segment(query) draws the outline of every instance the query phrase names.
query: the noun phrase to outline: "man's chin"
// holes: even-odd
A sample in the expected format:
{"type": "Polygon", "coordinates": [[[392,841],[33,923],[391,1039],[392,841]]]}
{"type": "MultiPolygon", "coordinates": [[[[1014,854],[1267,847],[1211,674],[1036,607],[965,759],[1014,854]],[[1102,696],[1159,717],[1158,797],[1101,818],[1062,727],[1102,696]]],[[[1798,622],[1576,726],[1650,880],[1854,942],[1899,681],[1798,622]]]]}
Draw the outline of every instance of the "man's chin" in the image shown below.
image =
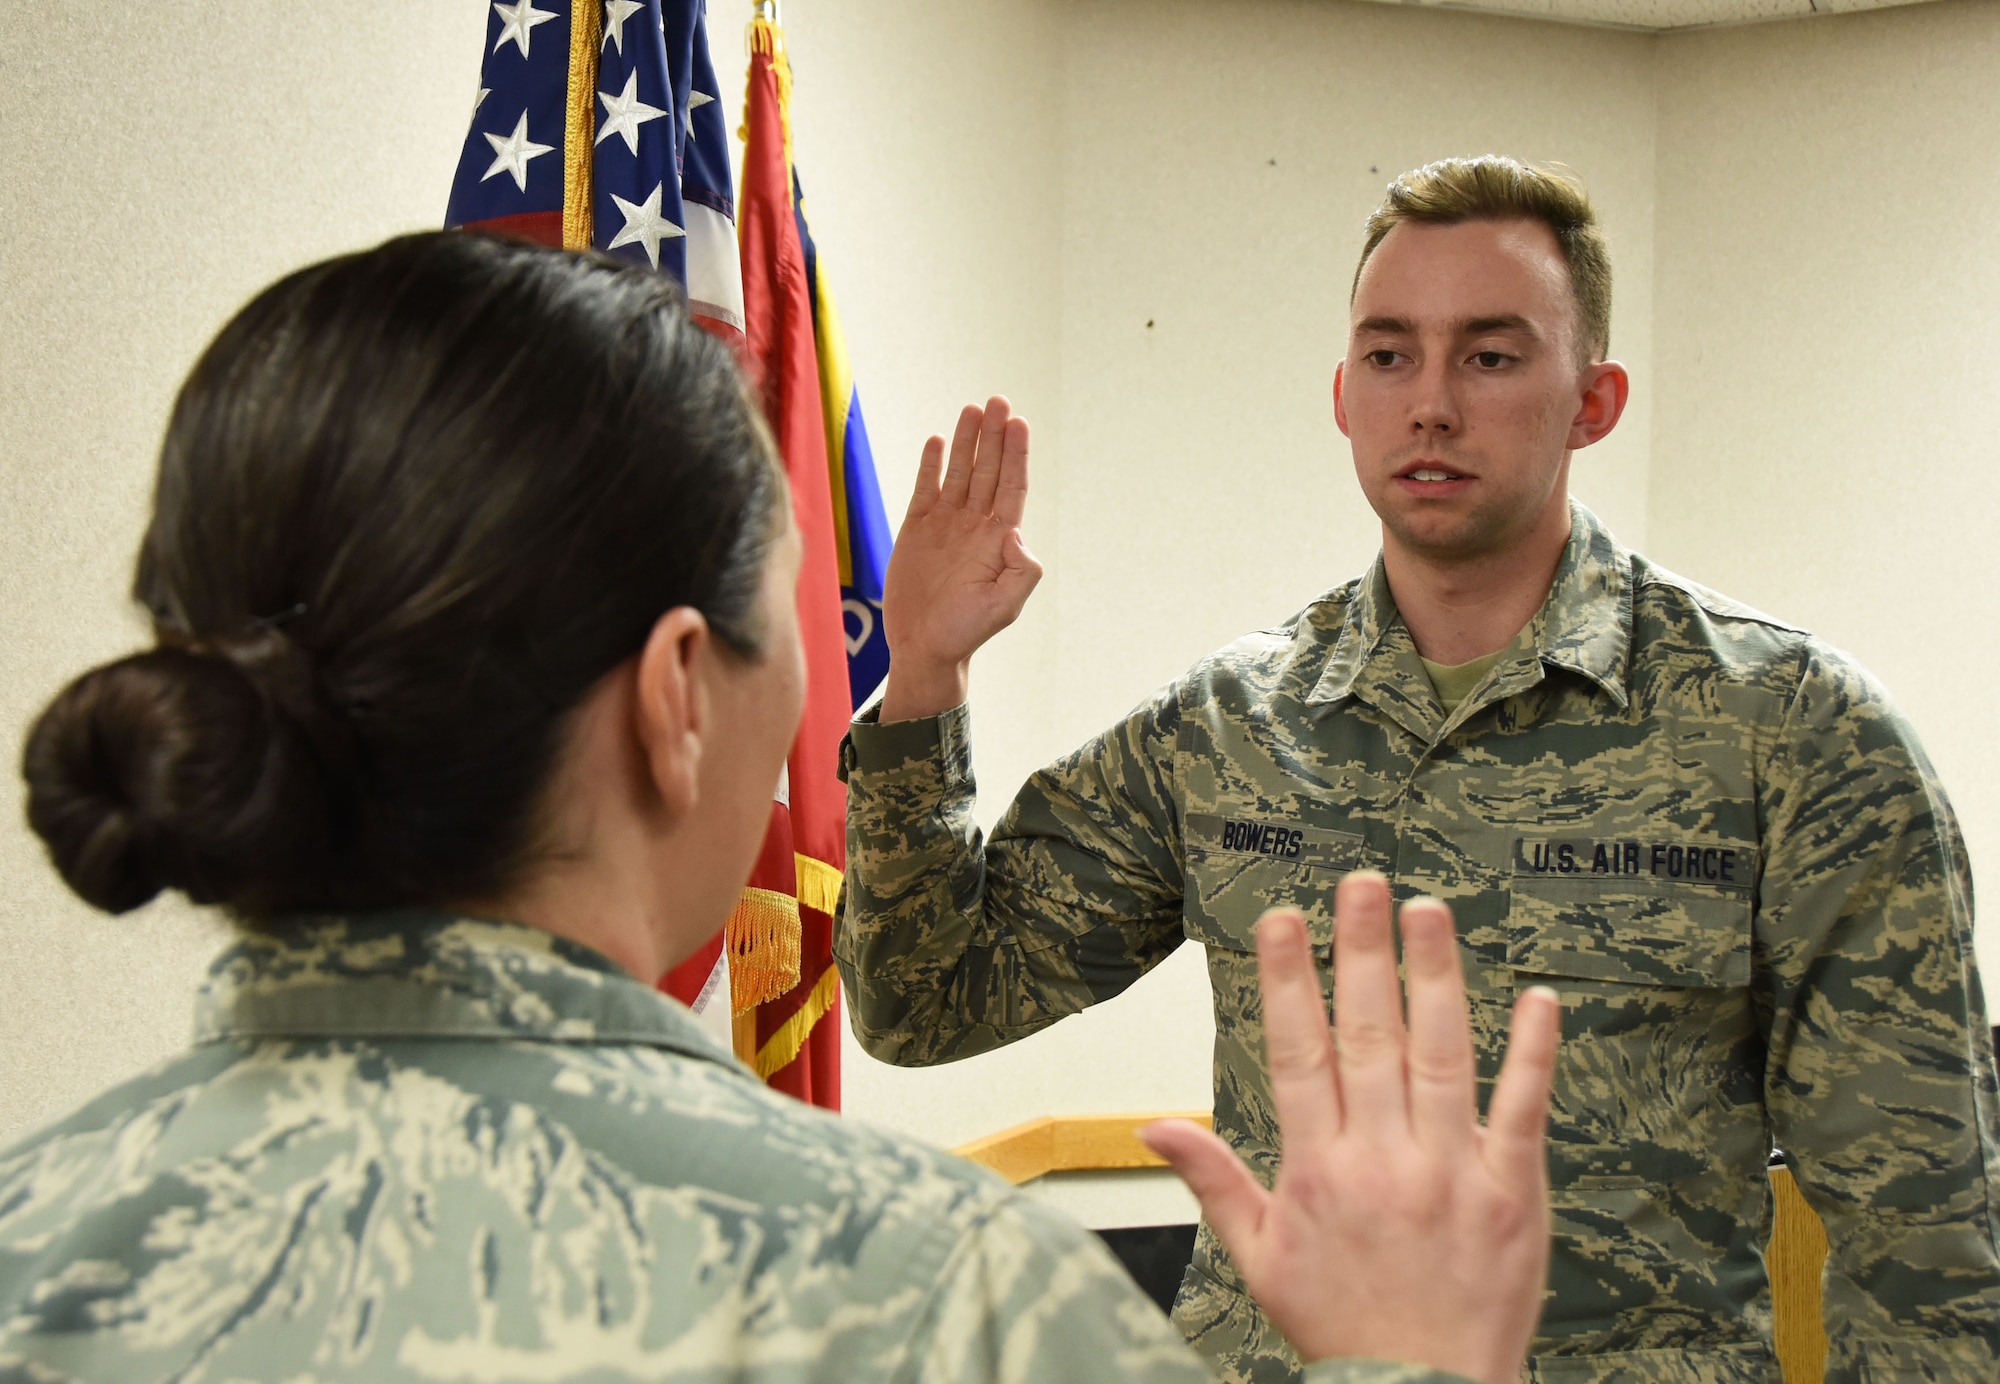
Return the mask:
{"type": "Polygon", "coordinates": [[[1476,516],[1431,513],[1417,516],[1406,515],[1382,516],[1386,536],[1411,555],[1438,563],[1457,563],[1485,558],[1507,546],[1500,526],[1480,522],[1476,516]]]}
{"type": "Polygon", "coordinates": [[[1567,495],[1558,497],[1562,507],[1559,518],[1540,508],[1530,511],[1437,503],[1396,503],[1404,497],[1392,495],[1373,507],[1383,524],[1385,544],[1391,543],[1413,558],[1444,566],[1490,561],[1521,550],[1541,551],[1536,534],[1560,528],[1562,539],[1568,538],[1567,495]]]}

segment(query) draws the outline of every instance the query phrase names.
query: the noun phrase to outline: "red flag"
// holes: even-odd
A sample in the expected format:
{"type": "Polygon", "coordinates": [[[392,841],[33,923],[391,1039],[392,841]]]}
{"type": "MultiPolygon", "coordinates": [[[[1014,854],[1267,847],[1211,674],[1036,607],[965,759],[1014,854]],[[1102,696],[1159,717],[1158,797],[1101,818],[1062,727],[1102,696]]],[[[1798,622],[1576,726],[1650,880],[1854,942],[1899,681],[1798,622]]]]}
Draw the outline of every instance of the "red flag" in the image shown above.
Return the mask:
{"type": "Polygon", "coordinates": [[[737,1018],[737,1051],[768,1083],[830,1110],[839,1108],[838,978],[832,961],[832,920],[844,866],[845,788],[837,776],[838,749],[852,713],[810,283],[793,209],[788,120],[789,75],[778,30],[760,18],[751,27],[752,51],[744,109],[744,163],[738,223],[742,254],[746,369],[760,394],[787,470],[805,553],[797,598],[808,673],[806,708],[789,764],[789,826],[800,941],[798,984],[737,1018]]]}
{"type": "Polygon", "coordinates": [[[712,982],[718,981],[717,970],[724,944],[724,933],[720,930],[698,952],[671,970],[658,987],[685,1005],[705,1007],[707,1003],[728,1003],[727,997],[709,993],[712,982]]]}

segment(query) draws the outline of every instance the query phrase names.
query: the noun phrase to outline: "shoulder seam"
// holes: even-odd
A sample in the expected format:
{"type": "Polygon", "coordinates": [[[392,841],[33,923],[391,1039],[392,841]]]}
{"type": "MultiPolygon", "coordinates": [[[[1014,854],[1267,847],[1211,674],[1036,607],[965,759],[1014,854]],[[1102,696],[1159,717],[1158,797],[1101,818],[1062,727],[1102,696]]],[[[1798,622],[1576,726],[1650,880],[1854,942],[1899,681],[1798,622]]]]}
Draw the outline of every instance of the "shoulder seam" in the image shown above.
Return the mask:
{"type": "Polygon", "coordinates": [[[1635,583],[1640,589],[1656,585],[1678,592],[1712,618],[1750,623],[1809,639],[1813,638],[1811,631],[1763,612],[1666,569],[1647,562],[1644,573],[1637,575],[1635,583]]]}

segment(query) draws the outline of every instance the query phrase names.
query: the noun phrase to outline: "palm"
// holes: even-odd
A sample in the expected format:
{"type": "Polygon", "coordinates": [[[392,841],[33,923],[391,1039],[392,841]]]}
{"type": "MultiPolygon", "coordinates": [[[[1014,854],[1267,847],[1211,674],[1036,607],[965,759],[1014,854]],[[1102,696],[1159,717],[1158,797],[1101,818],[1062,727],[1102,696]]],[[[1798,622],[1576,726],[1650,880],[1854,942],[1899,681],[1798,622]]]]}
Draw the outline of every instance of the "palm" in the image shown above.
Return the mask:
{"type": "Polygon", "coordinates": [[[982,644],[1017,619],[1042,570],[1026,549],[1018,532],[1026,501],[1029,433],[1025,420],[1013,418],[1006,399],[995,396],[984,409],[969,405],[962,413],[947,456],[944,438],[932,437],[926,445],[910,507],[898,536],[885,579],[884,622],[892,657],[889,703],[910,703],[897,709],[924,714],[944,709],[930,702],[955,700],[948,691],[935,697],[905,695],[915,688],[962,681],[964,665],[982,644]]]}
{"type": "Polygon", "coordinates": [[[891,648],[923,647],[954,658],[966,656],[1018,616],[1033,582],[1020,558],[1018,529],[1003,526],[996,518],[962,509],[941,507],[904,523],[885,578],[885,616],[891,648]]]}

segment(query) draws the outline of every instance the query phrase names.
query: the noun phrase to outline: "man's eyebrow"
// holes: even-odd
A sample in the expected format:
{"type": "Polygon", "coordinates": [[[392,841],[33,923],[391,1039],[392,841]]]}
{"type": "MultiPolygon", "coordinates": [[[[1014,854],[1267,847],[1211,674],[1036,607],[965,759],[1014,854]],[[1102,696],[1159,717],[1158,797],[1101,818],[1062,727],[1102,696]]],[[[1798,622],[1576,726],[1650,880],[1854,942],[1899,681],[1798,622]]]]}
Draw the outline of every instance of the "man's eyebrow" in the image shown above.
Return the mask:
{"type": "MultiPolygon", "coordinates": [[[[1499,314],[1465,319],[1456,324],[1456,335],[1475,335],[1498,332],[1517,332],[1538,338],[1541,334],[1530,320],[1517,314],[1499,314]]],[[[1396,335],[1417,335],[1416,327],[1409,319],[1393,316],[1372,316],[1355,323],[1354,334],[1373,333],[1396,335]]]]}
{"type": "Polygon", "coordinates": [[[1540,333],[1528,319],[1513,313],[1467,319],[1460,324],[1459,335],[1479,335],[1488,333],[1513,331],[1524,333],[1532,337],[1539,337],[1540,333]]]}

